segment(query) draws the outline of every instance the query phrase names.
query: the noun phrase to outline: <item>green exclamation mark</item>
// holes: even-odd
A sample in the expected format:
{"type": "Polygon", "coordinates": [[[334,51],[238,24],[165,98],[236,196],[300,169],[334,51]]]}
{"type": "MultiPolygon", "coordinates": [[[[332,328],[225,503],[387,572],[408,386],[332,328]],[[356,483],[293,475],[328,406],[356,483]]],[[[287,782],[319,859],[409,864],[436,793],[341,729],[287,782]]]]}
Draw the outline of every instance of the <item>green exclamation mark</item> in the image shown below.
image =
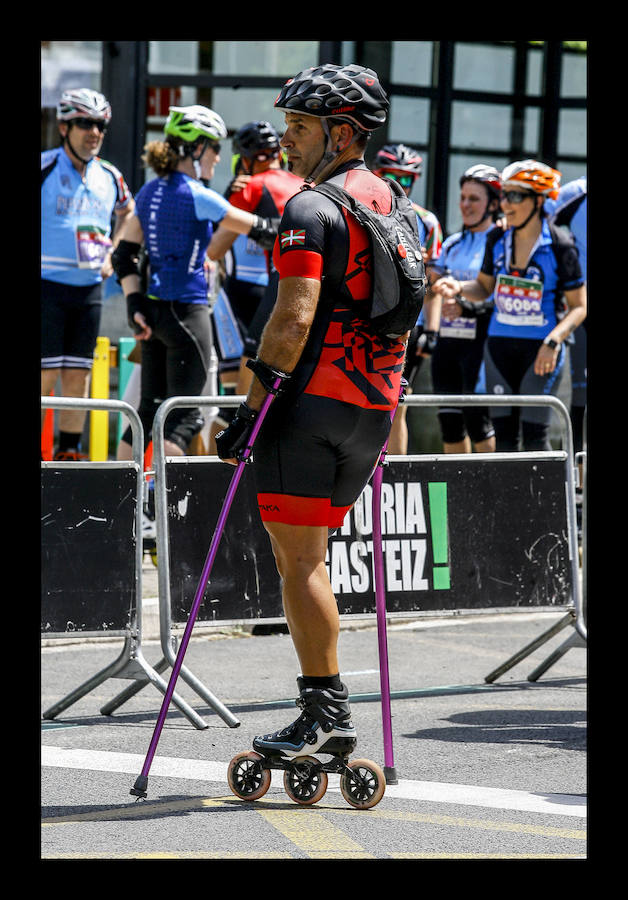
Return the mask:
{"type": "Polygon", "coordinates": [[[428,487],[429,509],[430,516],[434,566],[433,571],[434,590],[446,590],[450,588],[450,578],[447,518],[447,482],[429,482],[428,487]]]}

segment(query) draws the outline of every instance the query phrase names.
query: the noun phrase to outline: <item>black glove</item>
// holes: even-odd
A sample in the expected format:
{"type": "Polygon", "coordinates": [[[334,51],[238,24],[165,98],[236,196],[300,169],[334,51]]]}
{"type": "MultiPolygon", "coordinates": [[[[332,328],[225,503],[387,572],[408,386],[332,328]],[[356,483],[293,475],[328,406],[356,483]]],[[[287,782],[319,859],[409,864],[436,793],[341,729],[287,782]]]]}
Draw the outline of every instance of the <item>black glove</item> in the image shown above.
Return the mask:
{"type": "Polygon", "coordinates": [[[426,330],[419,337],[417,341],[417,347],[422,353],[430,355],[434,352],[438,339],[438,332],[426,330]]]}
{"type": "Polygon", "coordinates": [[[134,315],[137,311],[142,314],[146,320],[147,324],[150,324],[148,313],[148,304],[146,296],[140,292],[135,292],[130,294],[126,297],[127,309],[127,320],[129,325],[137,335],[144,329],[134,320],[134,315]]]}
{"type": "Polygon", "coordinates": [[[245,450],[254,424],[258,416],[258,411],[252,410],[246,403],[242,403],[237,409],[234,419],[228,427],[217,434],[215,439],[218,456],[223,460],[235,458],[240,459],[240,455],[245,450]]]}
{"type": "Polygon", "coordinates": [[[493,303],[492,298],[479,302],[472,302],[462,296],[457,296],[456,300],[461,307],[461,318],[476,318],[488,312],[491,312],[493,308],[493,303]]]}
{"type": "Polygon", "coordinates": [[[272,250],[278,232],[279,218],[264,218],[259,216],[255,216],[255,222],[249,232],[249,236],[261,246],[265,250],[272,250]]]}

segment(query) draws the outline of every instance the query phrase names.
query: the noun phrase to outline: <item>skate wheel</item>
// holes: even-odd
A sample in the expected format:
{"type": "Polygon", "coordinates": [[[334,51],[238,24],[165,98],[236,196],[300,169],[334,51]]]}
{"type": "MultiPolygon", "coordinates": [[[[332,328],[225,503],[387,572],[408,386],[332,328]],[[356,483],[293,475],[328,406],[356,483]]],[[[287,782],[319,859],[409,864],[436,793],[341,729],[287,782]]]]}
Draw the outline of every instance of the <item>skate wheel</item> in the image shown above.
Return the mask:
{"type": "Polygon", "coordinates": [[[271,774],[269,770],[261,767],[260,762],[264,757],[253,751],[243,751],[236,755],[229,764],[227,776],[229,787],[235,795],[245,800],[256,800],[265,795],[271,785],[271,774]]]}
{"type": "Polygon", "coordinates": [[[157,553],[156,549],[151,549],[150,551],[150,555],[152,562],[155,567],[157,567],[157,553]]]}
{"type": "Polygon", "coordinates": [[[346,764],[349,771],[344,770],[340,780],[340,787],[342,794],[347,802],[354,807],[360,809],[367,809],[376,805],[383,797],[386,785],[384,772],[378,765],[367,759],[355,759],[346,764]]]}
{"type": "Polygon", "coordinates": [[[311,805],[319,801],[324,795],[327,789],[328,783],[327,773],[320,769],[320,763],[314,756],[303,756],[295,759],[290,763],[290,767],[284,772],[284,787],[287,794],[292,800],[302,805],[311,805]]]}

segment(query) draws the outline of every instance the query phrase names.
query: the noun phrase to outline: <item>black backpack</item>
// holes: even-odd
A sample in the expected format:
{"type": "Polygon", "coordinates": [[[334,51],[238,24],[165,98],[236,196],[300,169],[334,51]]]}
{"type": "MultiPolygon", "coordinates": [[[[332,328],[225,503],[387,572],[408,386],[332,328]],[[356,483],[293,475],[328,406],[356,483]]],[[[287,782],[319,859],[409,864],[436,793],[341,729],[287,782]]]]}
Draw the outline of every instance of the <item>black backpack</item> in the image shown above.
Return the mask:
{"type": "Polygon", "coordinates": [[[396,339],[414,327],[422,307],[426,286],[426,275],[421,251],[415,212],[402,188],[395,181],[387,181],[393,193],[391,212],[387,216],[370,209],[337,185],[327,182],[317,185],[314,189],[346,208],[367,231],[370,237],[373,256],[373,284],[369,307],[363,314],[376,334],[389,338],[396,339]]]}

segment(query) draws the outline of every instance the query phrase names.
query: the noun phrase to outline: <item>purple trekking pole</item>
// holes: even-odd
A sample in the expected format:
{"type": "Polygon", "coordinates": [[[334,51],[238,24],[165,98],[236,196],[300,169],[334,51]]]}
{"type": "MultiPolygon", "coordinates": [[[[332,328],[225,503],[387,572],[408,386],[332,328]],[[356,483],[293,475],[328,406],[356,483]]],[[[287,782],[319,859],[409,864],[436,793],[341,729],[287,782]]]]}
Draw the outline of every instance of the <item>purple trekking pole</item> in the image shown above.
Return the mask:
{"type": "Polygon", "coordinates": [[[178,677],[213,565],[229,512],[243,472],[251,453],[253,445],[269,407],[284,377],[278,376],[264,402],[255,421],[246,446],[240,457],[240,460],[233,475],[224,501],[207,555],[186,626],[176,658],[141,773],[137,778],[130,793],[139,799],[147,797],[148,776],[178,677]]]}
{"type": "MultiPolygon", "coordinates": [[[[384,752],[384,772],[387,784],[398,784],[394,761],[392,731],[387,635],[385,578],[383,556],[381,521],[381,497],[383,477],[383,470],[389,440],[387,439],[380,453],[373,477],[372,490],[373,552],[379,659],[382,720],[384,752]]],[[[405,382],[402,378],[400,393],[400,403],[404,395],[405,382]]],[[[398,406],[394,408],[391,417],[392,422],[398,406]]]]}

